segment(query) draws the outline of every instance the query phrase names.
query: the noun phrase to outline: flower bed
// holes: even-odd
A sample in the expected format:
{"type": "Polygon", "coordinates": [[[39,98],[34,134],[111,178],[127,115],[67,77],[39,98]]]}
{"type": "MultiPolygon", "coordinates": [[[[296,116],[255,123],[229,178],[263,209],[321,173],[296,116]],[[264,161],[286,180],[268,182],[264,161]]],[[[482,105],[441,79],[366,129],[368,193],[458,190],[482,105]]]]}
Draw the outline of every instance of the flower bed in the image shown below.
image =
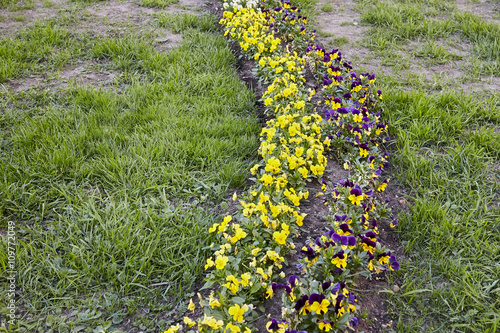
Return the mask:
{"type": "MultiPolygon", "coordinates": [[[[356,295],[350,290],[358,275],[367,276],[387,270],[397,270],[399,265],[396,259],[378,240],[377,220],[388,218],[390,213],[384,201],[377,199],[376,193],[385,191],[388,180],[381,180],[382,171],[388,165],[387,157],[378,147],[385,139],[388,124],[381,121],[382,93],[371,89],[376,77],[367,73],[356,74],[338,50],[327,51],[314,44],[314,33],[306,30],[307,20],[289,1],[268,0],[262,3],[235,0],[224,4],[225,11],[220,22],[225,28],[225,36],[239,44],[245,56],[255,60],[258,78],[269,86],[262,97],[267,113],[274,116],[262,130],[259,154],[263,159],[251,169],[254,184],[242,197],[232,196],[238,203],[238,211],[212,226],[208,232],[218,234],[218,243],[211,246],[214,252],[204,268],[210,271],[204,288],[218,286],[207,299],[199,298],[199,306],[203,307],[204,315],[196,321],[185,316],[184,323],[169,327],[168,333],[177,331],[184,325],[187,330],[196,328],[200,331],[227,332],[252,332],[250,322],[255,320],[264,298],[271,298],[282,288],[282,318],[270,320],[266,328],[271,332],[312,332],[340,330],[357,325],[360,319],[356,314],[359,309],[356,295]],[[296,249],[292,239],[299,234],[306,214],[300,212],[301,201],[308,198],[307,182],[322,181],[324,203],[331,208],[330,225],[300,250],[305,256],[297,265],[297,274],[286,277],[283,269],[286,254],[296,249]],[[351,176],[336,183],[327,182],[321,179],[327,165],[326,152],[334,154],[343,161],[351,176]],[[305,77],[306,65],[314,74],[320,88],[307,90],[305,77]],[[318,91],[322,93],[325,117],[318,114],[311,100],[318,91]]],[[[194,311],[196,305],[190,301],[189,309],[194,311]]]]}

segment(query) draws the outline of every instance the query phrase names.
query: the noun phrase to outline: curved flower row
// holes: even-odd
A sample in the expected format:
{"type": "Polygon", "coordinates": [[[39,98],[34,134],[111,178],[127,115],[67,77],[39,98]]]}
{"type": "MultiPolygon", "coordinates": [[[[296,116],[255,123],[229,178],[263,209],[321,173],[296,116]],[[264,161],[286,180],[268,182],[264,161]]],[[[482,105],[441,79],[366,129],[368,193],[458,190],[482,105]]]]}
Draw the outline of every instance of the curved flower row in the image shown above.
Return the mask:
{"type": "MultiPolygon", "coordinates": [[[[375,77],[364,73],[357,76],[338,51],[327,52],[314,44],[314,32],[308,34],[306,28],[307,19],[288,1],[267,0],[258,7],[255,2],[234,0],[224,4],[225,11],[220,22],[225,26],[225,36],[239,43],[245,56],[256,60],[258,77],[269,86],[262,97],[267,113],[275,116],[262,130],[259,152],[262,160],[251,168],[254,184],[241,198],[234,194],[233,200],[238,201],[237,212],[212,226],[208,232],[217,234],[218,243],[212,245],[213,256],[208,258],[205,269],[210,271],[204,288],[219,285],[206,300],[198,293],[198,303],[205,314],[196,321],[186,316],[183,323],[170,327],[166,332],[176,332],[182,327],[215,332],[252,332],[250,322],[257,317],[256,310],[265,298],[273,297],[278,289],[283,289],[283,319],[270,321],[267,326],[269,332],[328,331],[356,325],[360,319],[354,315],[358,308],[356,295],[350,291],[350,285],[358,275],[368,275],[399,267],[396,259],[378,241],[377,221],[388,216],[388,208],[379,202],[376,193],[384,190],[388,182],[378,180],[383,168],[387,165],[387,156],[379,152],[378,145],[387,130],[387,124],[381,122],[381,92],[373,94],[370,87],[375,77]],[[282,270],[286,254],[296,248],[291,238],[299,234],[305,215],[300,212],[301,200],[308,199],[307,182],[321,179],[327,164],[326,150],[337,153],[353,176],[338,183],[323,182],[324,202],[332,208],[331,226],[301,250],[305,257],[297,266],[300,275],[286,276],[282,270]],[[311,101],[317,90],[305,88],[305,65],[310,66],[319,81],[327,108],[324,119],[317,113],[311,101]]],[[[188,308],[194,312],[196,305],[191,301],[188,308]]]]}

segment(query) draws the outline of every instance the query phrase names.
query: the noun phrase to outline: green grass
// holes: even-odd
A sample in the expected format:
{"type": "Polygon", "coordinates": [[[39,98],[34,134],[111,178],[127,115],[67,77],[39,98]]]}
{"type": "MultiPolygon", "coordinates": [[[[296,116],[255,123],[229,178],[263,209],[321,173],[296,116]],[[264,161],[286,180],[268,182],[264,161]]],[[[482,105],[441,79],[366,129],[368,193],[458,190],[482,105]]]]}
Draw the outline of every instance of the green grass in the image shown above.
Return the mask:
{"type": "Polygon", "coordinates": [[[46,8],[50,8],[54,7],[55,4],[52,1],[48,0],[43,0],[42,5],[42,7],[46,8]]]}
{"type": "Polygon", "coordinates": [[[0,8],[5,8],[11,11],[17,11],[24,10],[33,9],[35,8],[35,4],[34,0],[0,0],[0,8]]]}
{"type": "Polygon", "coordinates": [[[500,268],[497,264],[500,254],[499,248],[500,212],[498,201],[500,186],[492,171],[499,163],[498,145],[500,134],[491,129],[500,123],[500,96],[465,96],[449,90],[433,95],[420,91],[405,92],[388,87],[386,97],[393,133],[397,138],[396,153],[393,157],[398,178],[411,192],[410,212],[400,215],[400,235],[408,255],[412,258],[412,262],[406,262],[397,277],[403,282],[402,292],[411,294],[392,298],[393,309],[399,309],[398,329],[407,332],[419,332],[423,325],[428,329],[441,327],[469,332],[490,331],[497,327],[500,319],[499,305],[500,289],[494,286],[500,275],[500,268]],[[417,294],[410,293],[423,289],[428,290],[417,294]]]}
{"type": "Polygon", "coordinates": [[[380,75],[378,81],[384,93],[387,119],[391,125],[391,135],[397,139],[391,147],[394,167],[391,175],[409,191],[409,211],[400,215],[398,232],[409,260],[403,263],[400,271],[389,279],[401,286],[401,292],[390,295],[388,308],[396,320],[396,331],[401,332],[434,332],[438,330],[457,332],[496,332],[500,326],[500,265],[500,209],[499,205],[500,189],[498,174],[500,163],[500,93],[489,91],[478,93],[461,86],[480,80],[482,75],[500,76],[499,60],[500,27],[471,13],[457,11],[452,3],[440,0],[404,1],[360,1],[357,8],[361,11],[363,22],[371,27],[364,39],[364,45],[371,50],[370,57],[380,59],[384,65],[392,67],[393,75],[380,75]],[[465,72],[460,81],[438,74],[430,81],[418,70],[428,65],[449,64],[453,66],[452,62],[458,62],[465,72]],[[459,56],[437,42],[470,45],[471,53],[464,57],[459,56]],[[409,49],[410,42],[420,46],[413,50],[409,49]]]}
{"type": "Polygon", "coordinates": [[[170,6],[170,5],[179,3],[179,0],[140,0],[139,2],[141,6],[149,7],[153,7],[164,8],[170,6]]]}
{"type": "Polygon", "coordinates": [[[330,39],[328,40],[327,45],[329,47],[334,47],[338,48],[341,47],[349,42],[348,38],[346,37],[335,37],[337,38],[330,39]]]}
{"type": "Polygon", "coordinates": [[[340,26],[353,26],[355,25],[354,22],[350,21],[345,21],[343,22],[342,23],[341,21],[340,26]]]}
{"type": "Polygon", "coordinates": [[[26,16],[24,15],[19,15],[14,17],[14,21],[21,22],[23,22],[27,20],[26,16]]]}
{"type": "Polygon", "coordinates": [[[483,68],[475,69],[487,75],[491,75],[500,76],[500,25],[487,22],[478,16],[468,13],[460,13],[456,15],[456,19],[460,27],[461,32],[464,38],[471,42],[473,46],[473,51],[484,64],[483,68]]]}
{"type": "Polygon", "coordinates": [[[29,72],[38,73],[46,69],[59,69],[68,64],[75,58],[84,56],[85,50],[89,41],[88,36],[75,36],[67,29],[61,26],[54,20],[49,22],[35,23],[33,28],[22,30],[17,36],[0,39],[0,84],[10,79],[14,79],[29,72]]]}
{"type": "Polygon", "coordinates": [[[413,55],[415,57],[420,57],[429,59],[430,64],[445,64],[451,61],[457,60],[461,60],[462,57],[449,51],[441,45],[437,45],[434,41],[427,41],[424,45],[416,50],[413,55]]]}
{"type": "Polygon", "coordinates": [[[319,28],[318,30],[317,28],[316,34],[321,37],[332,37],[333,35],[333,33],[324,31],[319,28]]]}
{"type": "Polygon", "coordinates": [[[17,0],[0,0],[0,8],[5,8],[9,6],[14,5],[19,1],[17,0]]]}
{"type": "MultiPolygon", "coordinates": [[[[165,327],[169,316],[182,314],[185,309],[181,299],[190,296],[190,287],[202,276],[206,249],[212,240],[205,231],[223,212],[220,203],[229,189],[244,186],[248,175],[248,167],[256,157],[259,123],[253,112],[254,96],[236,76],[234,55],[221,35],[207,32],[208,22],[216,22],[212,17],[197,18],[182,16],[189,24],[180,25],[177,31],[184,33],[182,45],[167,52],[158,52],[153,47],[152,38],[133,32],[119,38],[94,37],[90,34],[75,34],[53,22],[46,25],[37,24],[14,37],[2,40],[3,81],[20,77],[28,71],[51,72],[77,58],[102,63],[119,74],[115,81],[105,88],[71,85],[66,91],[52,91],[35,88],[15,93],[2,92],[0,104],[5,113],[0,117],[0,212],[3,229],[9,219],[16,221],[17,235],[20,240],[17,252],[19,277],[17,283],[22,292],[20,325],[26,332],[71,331],[81,326],[88,331],[100,326],[128,331],[133,327],[148,332],[156,332],[165,327]]],[[[0,253],[6,253],[6,239],[2,237],[0,253]]],[[[1,293],[3,314],[6,298],[4,285],[1,293]]],[[[1,254],[0,264],[4,266],[6,258],[1,254]]]]}
{"type": "MultiPolygon", "coordinates": [[[[402,0],[398,1],[376,1],[363,1],[358,4],[358,9],[362,10],[362,22],[373,26],[366,39],[365,46],[383,53],[388,48],[401,48],[410,40],[424,40],[430,43],[440,38],[447,38],[454,34],[460,34],[463,40],[471,43],[473,54],[478,60],[477,64],[473,68],[473,72],[479,75],[500,75],[500,25],[488,22],[475,14],[454,10],[453,6],[445,1],[436,1],[409,3],[402,0]]],[[[458,57],[451,56],[447,51],[434,48],[427,51],[434,63],[446,63],[458,57]]]]}
{"type": "Polygon", "coordinates": [[[332,4],[328,3],[326,3],[321,6],[321,10],[324,12],[332,12],[334,8],[333,8],[332,4]]]}
{"type": "Polygon", "coordinates": [[[341,47],[349,42],[349,39],[346,37],[335,37],[333,41],[334,45],[338,46],[336,47],[341,47]]]}
{"type": "Polygon", "coordinates": [[[456,25],[454,21],[450,19],[443,20],[436,17],[439,12],[432,10],[422,10],[422,4],[404,4],[392,2],[375,1],[372,9],[363,12],[362,17],[363,22],[382,28],[376,32],[383,33],[384,38],[388,40],[401,40],[414,39],[419,37],[433,40],[440,37],[447,37],[456,31],[456,25]]]}
{"type": "Polygon", "coordinates": [[[163,27],[168,29],[174,33],[179,33],[186,30],[192,28],[207,32],[214,31],[217,29],[217,20],[212,16],[207,15],[195,16],[190,14],[184,13],[178,13],[174,14],[166,12],[155,14],[159,26],[163,27]]]}

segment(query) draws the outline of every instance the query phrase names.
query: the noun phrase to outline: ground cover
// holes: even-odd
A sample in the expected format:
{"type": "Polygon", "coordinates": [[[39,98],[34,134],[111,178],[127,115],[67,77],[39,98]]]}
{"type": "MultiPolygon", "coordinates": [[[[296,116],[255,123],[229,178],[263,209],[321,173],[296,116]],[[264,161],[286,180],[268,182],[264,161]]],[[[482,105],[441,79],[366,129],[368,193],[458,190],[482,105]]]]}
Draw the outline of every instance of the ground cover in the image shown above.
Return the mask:
{"type": "MultiPolygon", "coordinates": [[[[349,41],[342,46],[343,54],[353,55],[361,66],[379,74],[377,81],[384,92],[387,119],[392,125],[390,132],[396,139],[391,147],[395,165],[391,178],[397,179],[409,192],[409,211],[401,213],[398,233],[408,258],[388,285],[389,300],[388,309],[397,321],[396,331],[413,332],[441,330],[463,332],[496,331],[500,320],[498,309],[500,270],[497,264],[500,254],[498,231],[500,227],[499,194],[499,123],[500,107],[498,62],[499,46],[498,3],[493,1],[481,2],[422,1],[409,3],[404,1],[331,2],[336,11],[332,16],[345,16],[333,25],[326,14],[317,15],[317,24],[325,32],[332,32],[332,36],[322,36],[323,42],[335,44],[335,38],[347,37],[349,41]],[[389,286],[398,284],[397,292],[392,291],[389,286]]],[[[320,1],[317,10],[324,6],[320,1]]]]}
{"type": "MultiPolygon", "coordinates": [[[[131,2],[111,3],[111,7],[125,6],[138,22],[108,15],[101,17],[96,13],[106,13],[106,3],[99,3],[100,10],[93,11],[94,4],[62,3],[52,18],[41,20],[19,30],[12,29],[0,40],[1,74],[1,150],[0,211],[2,215],[1,265],[5,271],[7,242],[5,235],[8,220],[16,221],[19,331],[32,332],[100,331],[156,332],[185,307],[182,298],[189,295],[191,286],[201,276],[211,238],[204,232],[224,209],[219,205],[228,189],[244,187],[251,162],[256,158],[258,122],[254,112],[254,95],[238,80],[233,66],[236,60],[224,39],[216,30],[216,20],[207,14],[198,19],[194,10],[174,9],[184,14],[171,16],[162,11],[154,12],[131,2]]],[[[6,311],[7,289],[2,287],[2,311],[6,311]]],[[[7,328],[6,317],[2,315],[2,327],[7,328]]]]}
{"type": "Polygon", "coordinates": [[[238,201],[237,210],[212,226],[208,232],[219,235],[211,247],[214,252],[204,268],[210,270],[203,289],[210,288],[210,295],[198,294],[195,303],[191,300],[188,308],[194,312],[168,329],[168,333],[192,329],[216,331],[248,332],[254,328],[263,331],[295,332],[300,329],[314,332],[353,328],[359,323],[359,302],[353,288],[360,276],[370,277],[388,270],[397,270],[399,265],[394,255],[380,242],[378,222],[392,223],[387,205],[376,193],[384,192],[388,182],[379,178],[388,164],[386,155],[376,147],[384,141],[387,124],[380,121],[382,92],[373,90],[374,76],[366,73],[355,74],[349,62],[341,57],[337,49],[329,52],[310,44],[315,34],[306,28],[307,18],[298,14],[302,11],[287,1],[265,3],[262,8],[253,1],[224,3],[225,10],[220,23],[225,25],[225,35],[237,43],[249,61],[257,60],[254,72],[267,87],[262,96],[265,114],[273,115],[261,132],[260,161],[251,168],[253,186],[247,191],[233,196],[233,201],[238,201]],[[326,213],[327,223],[312,219],[302,212],[302,201],[309,200],[311,188],[320,202],[308,209],[314,217],[326,213]],[[327,152],[344,163],[345,170],[338,172],[339,166],[329,167],[337,172],[328,171],[329,179],[324,178],[327,165],[327,152]],[[296,256],[296,236],[302,249],[300,256],[296,256]],[[325,110],[319,115],[315,106],[324,103],[325,110]],[[307,78],[305,62],[314,75],[307,78]],[[318,90],[323,97],[312,99],[318,90]],[[339,181],[340,174],[349,177],[339,181]],[[319,181],[319,191],[313,180],[319,181]],[[282,302],[276,299],[276,295],[282,296],[282,302]],[[292,264],[300,258],[298,266],[292,264]],[[277,316],[269,321],[270,314],[277,316]],[[273,301],[263,302],[264,297],[273,301]]]}

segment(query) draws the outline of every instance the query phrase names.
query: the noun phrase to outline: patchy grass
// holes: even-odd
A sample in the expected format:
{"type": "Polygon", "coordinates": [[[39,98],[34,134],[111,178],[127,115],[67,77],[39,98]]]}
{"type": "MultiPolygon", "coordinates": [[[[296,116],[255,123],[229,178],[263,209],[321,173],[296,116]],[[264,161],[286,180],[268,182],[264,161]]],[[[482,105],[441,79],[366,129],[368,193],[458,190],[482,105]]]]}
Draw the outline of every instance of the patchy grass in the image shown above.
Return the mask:
{"type": "MultiPolygon", "coordinates": [[[[406,44],[410,40],[420,39],[429,43],[439,38],[447,38],[456,33],[460,34],[464,41],[473,44],[473,55],[479,60],[479,65],[475,65],[473,71],[480,75],[493,75],[500,76],[500,41],[498,37],[500,33],[500,25],[488,22],[476,15],[468,12],[455,11],[452,5],[444,1],[434,1],[429,4],[425,2],[419,3],[407,3],[403,1],[376,1],[370,2],[361,2],[357,7],[362,10],[362,21],[374,26],[368,36],[366,44],[370,49],[382,52],[386,51],[388,47],[393,48],[406,44]],[[363,10],[363,8],[370,8],[370,10],[363,10]]],[[[454,58],[446,59],[447,53],[436,49],[429,54],[440,62],[446,62],[454,58]]]]}
{"type": "Polygon", "coordinates": [[[396,328],[397,332],[417,332],[444,329],[459,332],[492,332],[498,329],[500,322],[500,267],[497,263],[500,258],[500,209],[499,205],[500,185],[498,177],[500,138],[500,94],[496,91],[472,92],[466,87],[486,75],[499,76],[500,52],[500,27],[472,13],[457,11],[452,3],[444,1],[361,1],[358,6],[364,23],[372,26],[364,40],[364,45],[372,51],[372,57],[381,58],[382,64],[392,67],[393,75],[379,76],[379,81],[386,103],[386,115],[396,139],[392,147],[394,168],[393,175],[411,191],[409,212],[400,215],[399,235],[411,260],[404,263],[392,282],[402,285],[400,292],[391,296],[389,309],[398,319],[396,328]],[[429,65],[451,64],[460,60],[465,71],[464,77],[459,80],[444,76],[429,80],[419,74],[419,69],[429,65]],[[452,36],[459,37],[459,44],[471,46],[471,52],[466,56],[458,55],[436,42],[449,40],[452,36]],[[421,47],[409,48],[410,42],[421,47]]]}
{"type": "Polygon", "coordinates": [[[69,30],[63,27],[57,21],[53,20],[48,22],[36,22],[32,28],[20,31],[17,36],[0,39],[0,84],[8,80],[17,78],[28,73],[39,73],[47,69],[52,70],[59,69],[72,62],[76,58],[83,57],[88,46],[89,39],[89,35],[75,36],[69,30]]]}
{"type": "Polygon", "coordinates": [[[349,42],[349,39],[346,37],[335,37],[333,41],[334,45],[338,46],[336,47],[341,47],[349,42]]]}
{"type": "Polygon", "coordinates": [[[317,35],[321,37],[330,37],[334,36],[333,33],[329,32],[327,32],[320,29],[322,28],[318,28],[316,32],[317,35]]]}
{"type": "Polygon", "coordinates": [[[19,22],[23,22],[27,20],[26,16],[24,15],[19,15],[14,17],[14,21],[19,22]]]}
{"type": "Polygon", "coordinates": [[[35,1],[33,0],[0,0],[0,8],[4,8],[9,10],[12,11],[17,11],[31,9],[35,8],[35,1]]]}
{"type": "Polygon", "coordinates": [[[159,13],[155,15],[158,21],[158,25],[168,29],[174,33],[179,33],[186,30],[192,28],[207,32],[214,31],[217,29],[217,25],[218,23],[215,17],[207,15],[197,16],[185,13],[176,13],[174,14],[165,12],[163,13],[159,13]]]}
{"type": "Polygon", "coordinates": [[[333,9],[333,5],[329,3],[326,3],[321,6],[321,10],[324,12],[332,12],[334,8],[333,9]]]}
{"type": "Polygon", "coordinates": [[[463,59],[463,57],[458,55],[451,52],[441,45],[437,45],[434,41],[426,41],[424,45],[413,53],[413,57],[419,57],[426,58],[430,64],[445,64],[450,62],[450,61],[463,59]]]}
{"type": "Polygon", "coordinates": [[[173,4],[178,4],[179,2],[179,0],[140,0],[139,2],[142,6],[149,7],[153,7],[164,8],[169,6],[173,4]]]}
{"type": "MultiPolygon", "coordinates": [[[[106,88],[72,85],[63,91],[44,90],[37,87],[17,92],[4,90],[1,95],[0,142],[0,211],[2,229],[8,220],[15,220],[19,242],[17,250],[20,325],[26,332],[69,331],[101,329],[138,330],[156,332],[168,325],[169,316],[182,315],[185,308],[182,298],[190,296],[190,288],[202,274],[206,248],[212,239],[204,233],[223,211],[219,204],[229,189],[244,186],[252,160],[256,158],[258,122],[253,112],[254,96],[236,76],[234,56],[222,36],[208,31],[216,30],[214,17],[183,16],[174,18],[177,32],[183,32],[183,44],[165,53],[156,51],[150,37],[141,35],[133,29],[119,37],[97,37],[89,32],[75,33],[58,25],[57,20],[38,24],[0,42],[3,83],[33,72],[48,75],[75,61],[90,60],[103,64],[120,75],[106,88]]],[[[5,313],[5,280],[1,280],[1,312],[5,313]]],[[[6,239],[2,237],[0,253],[6,253],[6,239]]],[[[1,255],[0,264],[5,265],[6,258],[1,255]]]]}
{"type": "Polygon", "coordinates": [[[15,5],[18,1],[19,0],[0,0],[0,8],[5,8],[9,6],[15,5]]]}
{"type": "Polygon", "coordinates": [[[43,0],[42,3],[42,7],[47,8],[51,8],[55,5],[54,4],[52,1],[48,0],[43,0]]]}

